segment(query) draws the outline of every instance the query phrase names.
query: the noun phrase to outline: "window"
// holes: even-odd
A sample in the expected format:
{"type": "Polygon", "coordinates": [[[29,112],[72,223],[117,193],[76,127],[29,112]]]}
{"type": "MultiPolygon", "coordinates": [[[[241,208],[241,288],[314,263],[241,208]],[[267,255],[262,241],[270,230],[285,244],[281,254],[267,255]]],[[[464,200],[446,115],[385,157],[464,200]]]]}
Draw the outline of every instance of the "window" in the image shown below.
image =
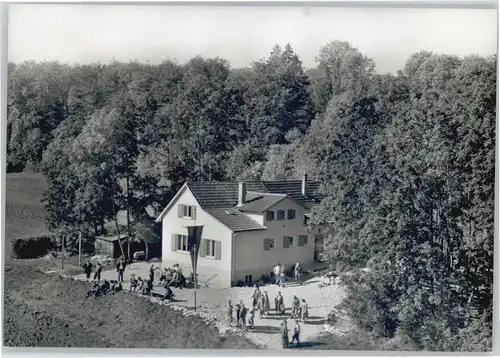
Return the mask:
{"type": "Polygon", "coordinates": [[[190,219],[195,219],[196,217],[196,206],[179,204],[178,207],[178,216],[179,218],[190,219]]]}
{"type": "Polygon", "coordinates": [[[308,244],[308,236],[306,235],[300,235],[298,239],[298,246],[304,246],[308,244]]]}
{"type": "Polygon", "coordinates": [[[275,248],[275,240],[271,238],[265,238],[264,241],[264,251],[269,251],[275,248]]]}
{"type": "Polygon", "coordinates": [[[206,257],[217,260],[221,260],[221,248],[222,244],[221,241],[205,239],[202,239],[201,242],[200,256],[202,257],[206,257]]]}
{"type": "Polygon", "coordinates": [[[245,284],[249,284],[253,282],[252,277],[252,275],[245,275],[245,284]]]}
{"type": "Polygon", "coordinates": [[[295,246],[294,245],[294,237],[288,236],[284,236],[283,239],[283,248],[287,248],[295,246]]]}
{"type": "Polygon", "coordinates": [[[205,256],[214,257],[216,256],[216,242],[213,240],[207,240],[209,239],[205,240],[205,248],[204,246],[205,252],[205,256]]]}
{"type": "Polygon", "coordinates": [[[289,209],[287,212],[287,219],[290,220],[291,220],[295,219],[296,215],[295,214],[295,210],[293,209],[289,209]]]}
{"type": "Polygon", "coordinates": [[[174,234],[174,250],[172,251],[188,251],[188,236],[186,235],[174,234]]]}
{"type": "Polygon", "coordinates": [[[274,212],[272,211],[266,211],[266,221],[273,221],[274,219],[274,212]]]}
{"type": "Polygon", "coordinates": [[[307,226],[309,221],[309,218],[306,216],[304,216],[304,221],[303,222],[304,226],[307,226]]]}
{"type": "Polygon", "coordinates": [[[285,211],[283,210],[278,210],[277,213],[277,220],[284,220],[285,218],[285,211]]]}

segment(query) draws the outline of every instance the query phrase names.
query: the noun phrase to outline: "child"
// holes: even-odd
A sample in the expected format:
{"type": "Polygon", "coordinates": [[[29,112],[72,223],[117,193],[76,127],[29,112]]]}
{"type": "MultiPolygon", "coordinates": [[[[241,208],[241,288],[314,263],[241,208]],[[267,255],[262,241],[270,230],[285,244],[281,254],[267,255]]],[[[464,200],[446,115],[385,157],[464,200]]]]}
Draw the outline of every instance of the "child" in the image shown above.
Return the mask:
{"type": "Polygon", "coordinates": [[[254,323],[255,311],[255,307],[253,307],[249,310],[248,325],[252,330],[254,327],[254,323]]]}
{"type": "Polygon", "coordinates": [[[134,274],[131,276],[130,285],[130,292],[135,292],[137,288],[138,284],[138,280],[136,278],[134,274]]]}
{"type": "Polygon", "coordinates": [[[144,289],[144,284],[145,284],[142,278],[140,276],[138,279],[137,291],[141,294],[144,289]]]}
{"type": "Polygon", "coordinates": [[[240,320],[239,324],[242,329],[245,330],[246,330],[246,320],[247,308],[243,305],[245,304],[241,303],[240,320]]]}
{"type": "Polygon", "coordinates": [[[228,312],[228,317],[229,325],[232,325],[233,323],[233,306],[231,302],[231,300],[229,300],[228,303],[228,309],[227,314],[228,312]]]}

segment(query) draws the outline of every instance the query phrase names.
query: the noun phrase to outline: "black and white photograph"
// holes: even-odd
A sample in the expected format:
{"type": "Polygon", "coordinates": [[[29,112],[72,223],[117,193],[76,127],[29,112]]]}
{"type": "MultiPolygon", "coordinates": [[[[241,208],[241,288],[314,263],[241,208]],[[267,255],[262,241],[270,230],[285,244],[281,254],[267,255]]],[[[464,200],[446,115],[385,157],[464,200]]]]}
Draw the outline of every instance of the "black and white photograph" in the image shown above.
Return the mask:
{"type": "Polygon", "coordinates": [[[6,114],[2,113],[2,150],[6,151],[4,172],[3,347],[267,350],[271,352],[356,351],[491,352],[493,343],[497,52],[497,5],[478,8],[308,5],[130,4],[9,4],[6,10],[6,114]]]}

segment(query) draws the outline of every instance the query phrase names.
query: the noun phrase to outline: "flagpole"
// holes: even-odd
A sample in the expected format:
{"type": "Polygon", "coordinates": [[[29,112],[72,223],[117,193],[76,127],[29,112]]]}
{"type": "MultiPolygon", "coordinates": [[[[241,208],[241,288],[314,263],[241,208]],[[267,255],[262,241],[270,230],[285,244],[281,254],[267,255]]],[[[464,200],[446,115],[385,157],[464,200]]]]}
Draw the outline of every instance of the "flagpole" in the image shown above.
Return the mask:
{"type": "MultiPolygon", "coordinates": [[[[194,270],[193,274],[194,278],[194,311],[196,311],[196,307],[197,289],[197,284],[196,263],[193,268],[194,270]]],[[[194,246],[194,252],[196,252],[196,243],[194,246]]]]}

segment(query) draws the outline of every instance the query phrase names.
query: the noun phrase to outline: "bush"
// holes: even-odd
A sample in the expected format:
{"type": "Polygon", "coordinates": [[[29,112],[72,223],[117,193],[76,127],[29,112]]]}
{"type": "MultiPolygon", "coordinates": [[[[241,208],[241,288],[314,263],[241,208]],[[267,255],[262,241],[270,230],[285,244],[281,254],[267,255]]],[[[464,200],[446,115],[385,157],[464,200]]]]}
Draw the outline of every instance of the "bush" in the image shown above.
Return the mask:
{"type": "Polygon", "coordinates": [[[389,337],[393,336],[399,323],[397,314],[393,309],[397,301],[392,285],[394,278],[389,275],[385,275],[380,273],[376,275],[368,275],[356,273],[348,277],[344,276],[343,281],[347,289],[347,295],[341,306],[358,327],[371,331],[376,335],[380,336],[389,337]]]}
{"type": "Polygon", "coordinates": [[[22,259],[29,259],[38,258],[46,255],[52,250],[53,246],[52,236],[42,236],[40,237],[21,238],[14,241],[13,246],[13,254],[15,258],[22,259]]]}

